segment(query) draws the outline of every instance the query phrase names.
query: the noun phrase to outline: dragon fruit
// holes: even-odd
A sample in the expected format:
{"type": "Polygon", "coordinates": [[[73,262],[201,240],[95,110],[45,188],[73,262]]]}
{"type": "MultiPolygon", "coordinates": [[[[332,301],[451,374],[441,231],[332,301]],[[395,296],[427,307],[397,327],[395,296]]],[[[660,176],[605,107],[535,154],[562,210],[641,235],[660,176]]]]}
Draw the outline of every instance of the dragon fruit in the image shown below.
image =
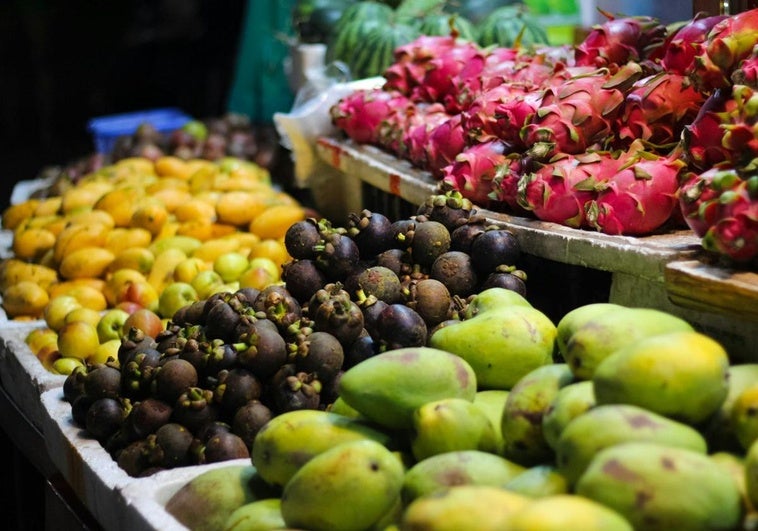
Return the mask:
{"type": "Polygon", "coordinates": [[[637,81],[630,92],[626,96],[624,111],[619,121],[618,128],[619,139],[628,144],[637,139],[642,139],[656,145],[672,144],[679,141],[683,127],[694,120],[706,98],[693,87],[688,78],[684,75],[661,72],[637,81]]]}
{"type": "Polygon", "coordinates": [[[637,141],[617,159],[620,165],[614,175],[602,185],[597,198],[584,206],[588,223],[599,231],[609,234],[642,235],[649,234],[659,228],[671,218],[675,208],[678,204],[679,176],[686,164],[680,159],[677,149],[666,157],[645,151],[641,141],[637,141]]]}
{"type": "Polygon", "coordinates": [[[398,132],[402,134],[399,156],[408,159],[416,167],[423,169],[428,169],[428,161],[427,152],[431,133],[437,126],[452,118],[440,103],[424,105],[418,105],[416,114],[411,117],[406,127],[398,132]]]}
{"type": "Polygon", "coordinates": [[[426,169],[429,170],[434,178],[439,179],[443,178],[443,168],[453,163],[455,159],[467,146],[467,137],[461,124],[462,114],[456,114],[449,117],[449,119],[440,123],[429,132],[426,148],[426,169]]]}
{"type": "Polygon", "coordinates": [[[519,153],[509,153],[506,158],[506,162],[499,167],[492,182],[493,189],[489,195],[492,205],[499,210],[504,210],[518,215],[525,216],[529,216],[529,211],[521,206],[518,200],[518,185],[526,166],[529,166],[529,157],[523,155],[519,153]]]}
{"type": "Polygon", "coordinates": [[[660,59],[665,71],[675,74],[688,75],[692,70],[695,64],[696,57],[705,53],[705,42],[709,32],[716,24],[727,17],[726,15],[706,16],[702,13],[698,13],[694,18],[671,33],[659,50],[662,52],[660,59]]]}
{"type": "Polygon", "coordinates": [[[541,100],[541,93],[529,90],[527,86],[517,83],[503,83],[479,94],[467,109],[461,113],[463,125],[471,140],[475,142],[483,142],[498,138],[510,143],[520,142],[518,133],[538,107],[541,100]]]}
{"type": "Polygon", "coordinates": [[[506,146],[498,139],[493,141],[477,144],[468,147],[455,157],[454,162],[443,169],[442,181],[450,190],[459,191],[463,197],[480,206],[486,206],[490,200],[489,195],[493,189],[493,181],[502,165],[506,163],[507,159],[505,153],[506,146]]]}
{"type": "Polygon", "coordinates": [[[646,59],[648,55],[663,44],[667,33],[666,27],[653,17],[646,17],[642,16],[615,18],[612,14],[600,10],[609,19],[602,24],[594,26],[584,40],[575,48],[575,65],[582,66],[607,67],[613,65],[621,65],[631,61],[637,62],[646,59]]]}
{"type": "Polygon", "coordinates": [[[758,177],[754,170],[748,171],[728,165],[719,165],[699,174],[691,172],[687,174],[681,187],[679,201],[686,222],[700,238],[704,249],[726,257],[736,262],[749,262],[758,258],[758,177]]]}
{"type": "Polygon", "coordinates": [[[746,85],[753,89],[758,89],[758,45],[756,45],[753,50],[752,54],[748,57],[741,61],[737,68],[732,72],[731,79],[734,85],[746,85]]]}
{"type": "Polygon", "coordinates": [[[705,170],[714,165],[726,161],[739,166],[746,164],[758,155],[758,92],[747,85],[735,85],[729,89],[718,89],[706,100],[694,121],[683,129],[682,141],[689,164],[694,169],[705,170]]]}
{"type": "Polygon", "coordinates": [[[558,154],[545,163],[538,164],[538,168],[534,171],[524,173],[519,180],[517,186],[517,201],[522,208],[529,211],[539,219],[577,228],[588,228],[585,210],[585,205],[598,197],[598,191],[602,183],[612,178],[620,163],[608,151],[602,152],[588,152],[574,155],[570,154],[558,154]]]}
{"type": "Polygon", "coordinates": [[[528,147],[538,143],[547,143],[552,145],[554,152],[573,154],[582,153],[591,148],[602,149],[604,144],[610,141],[613,133],[613,125],[624,107],[625,91],[641,73],[641,69],[633,67],[633,63],[629,63],[629,69],[620,70],[613,76],[608,69],[600,69],[590,74],[576,76],[546,89],[541,105],[530,122],[521,129],[520,137],[528,147]]]}
{"type": "Polygon", "coordinates": [[[386,80],[384,90],[397,91],[407,96],[411,95],[412,90],[423,82],[428,62],[458,45],[457,39],[452,36],[426,36],[422,35],[409,43],[396,48],[393,55],[394,62],[382,73],[386,80]]]}
{"type": "Polygon", "coordinates": [[[345,132],[352,139],[358,143],[379,144],[382,126],[393,115],[399,113],[403,115],[414,106],[412,101],[407,97],[395,91],[387,91],[380,89],[373,89],[369,90],[358,90],[346,96],[330,108],[330,116],[334,125],[345,132]]]}
{"type": "Polygon", "coordinates": [[[707,92],[720,88],[730,87],[732,74],[741,61],[752,55],[754,48],[758,42],[758,9],[752,9],[725,18],[713,26],[707,37],[705,45],[705,52],[696,56],[694,68],[692,74],[693,80],[700,89],[707,92]]]}

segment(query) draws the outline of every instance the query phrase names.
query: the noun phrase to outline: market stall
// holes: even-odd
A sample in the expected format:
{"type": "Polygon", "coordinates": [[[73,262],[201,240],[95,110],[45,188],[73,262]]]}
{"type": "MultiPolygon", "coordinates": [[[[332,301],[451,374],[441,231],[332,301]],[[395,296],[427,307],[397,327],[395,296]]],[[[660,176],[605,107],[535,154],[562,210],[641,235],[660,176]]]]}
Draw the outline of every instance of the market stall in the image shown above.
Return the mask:
{"type": "Polygon", "coordinates": [[[758,505],[758,238],[755,113],[758,9],[748,3],[692,2],[692,17],[667,26],[655,17],[610,15],[593,27],[582,26],[578,9],[544,15],[537,1],[476,11],[440,1],[358,2],[297,2],[287,70],[296,95],[292,111],[271,116],[275,127],[260,127],[237,113],[203,121],[173,109],[92,120],[98,151],[19,184],[2,216],[0,259],[0,424],[14,463],[10,475],[15,528],[134,530],[288,528],[309,529],[752,529],[758,505]],[[292,62],[304,48],[316,44],[318,68],[292,62]]]}

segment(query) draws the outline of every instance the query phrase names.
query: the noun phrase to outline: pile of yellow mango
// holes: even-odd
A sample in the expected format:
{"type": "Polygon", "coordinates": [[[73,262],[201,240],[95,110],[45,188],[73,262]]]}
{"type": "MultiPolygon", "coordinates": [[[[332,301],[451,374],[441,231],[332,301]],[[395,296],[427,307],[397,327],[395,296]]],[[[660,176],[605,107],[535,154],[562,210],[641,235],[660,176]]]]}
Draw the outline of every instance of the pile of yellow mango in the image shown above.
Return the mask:
{"type": "Polygon", "coordinates": [[[233,253],[248,260],[233,280],[224,279],[217,273],[202,283],[207,292],[220,289],[218,279],[230,289],[246,285],[258,286],[278,281],[280,266],[289,258],[283,243],[284,234],[291,224],[307,216],[308,211],[291,196],[275,187],[268,171],[255,163],[235,158],[226,158],[215,161],[164,156],[154,161],[146,158],[126,158],[84,177],[58,195],[41,198],[32,197],[8,207],[2,214],[2,229],[12,232],[11,256],[0,261],[0,294],[4,311],[10,319],[40,319],[51,300],[62,295],[76,297],[82,305],[100,311],[114,307],[128,299],[124,286],[138,284],[136,302],[157,312],[159,295],[168,284],[178,281],[189,283],[201,271],[212,271],[214,262],[222,255],[233,253]]]}

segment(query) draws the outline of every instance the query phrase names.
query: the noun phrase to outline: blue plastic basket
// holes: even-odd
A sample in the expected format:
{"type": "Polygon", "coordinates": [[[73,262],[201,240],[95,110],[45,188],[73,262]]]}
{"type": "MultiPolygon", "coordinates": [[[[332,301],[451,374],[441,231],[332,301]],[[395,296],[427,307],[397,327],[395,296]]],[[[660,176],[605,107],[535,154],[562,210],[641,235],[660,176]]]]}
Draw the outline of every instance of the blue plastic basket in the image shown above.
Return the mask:
{"type": "Polygon", "coordinates": [[[149,122],[159,132],[168,134],[194,119],[179,109],[173,108],[160,108],[98,117],[91,119],[87,125],[87,130],[92,134],[96,151],[103,154],[109,154],[113,148],[117,137],[134,134],[140,125],[149,122]]]}

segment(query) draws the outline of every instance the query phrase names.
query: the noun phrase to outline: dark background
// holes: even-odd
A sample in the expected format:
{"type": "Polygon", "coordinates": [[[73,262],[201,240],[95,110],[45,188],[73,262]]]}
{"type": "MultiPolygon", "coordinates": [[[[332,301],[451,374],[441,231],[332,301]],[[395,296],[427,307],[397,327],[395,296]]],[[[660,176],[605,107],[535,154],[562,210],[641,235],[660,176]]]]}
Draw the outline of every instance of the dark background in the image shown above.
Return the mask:
{"type": "MultiPolygon", "coordinates": [[[[246,0],[0,0],[0,178],[2,182],[0,209],[5,208],[14,184],[20,180],[33,179],[46,165],[61,165],[95,150],[85,124],[91,117],[161,107],[178,107],[195,118],[221,116],[226,110],[228,94],[232,83],[246,4],[246,0]]],[[[251,0],[253,8],[261,0],[251,0]]]]}

